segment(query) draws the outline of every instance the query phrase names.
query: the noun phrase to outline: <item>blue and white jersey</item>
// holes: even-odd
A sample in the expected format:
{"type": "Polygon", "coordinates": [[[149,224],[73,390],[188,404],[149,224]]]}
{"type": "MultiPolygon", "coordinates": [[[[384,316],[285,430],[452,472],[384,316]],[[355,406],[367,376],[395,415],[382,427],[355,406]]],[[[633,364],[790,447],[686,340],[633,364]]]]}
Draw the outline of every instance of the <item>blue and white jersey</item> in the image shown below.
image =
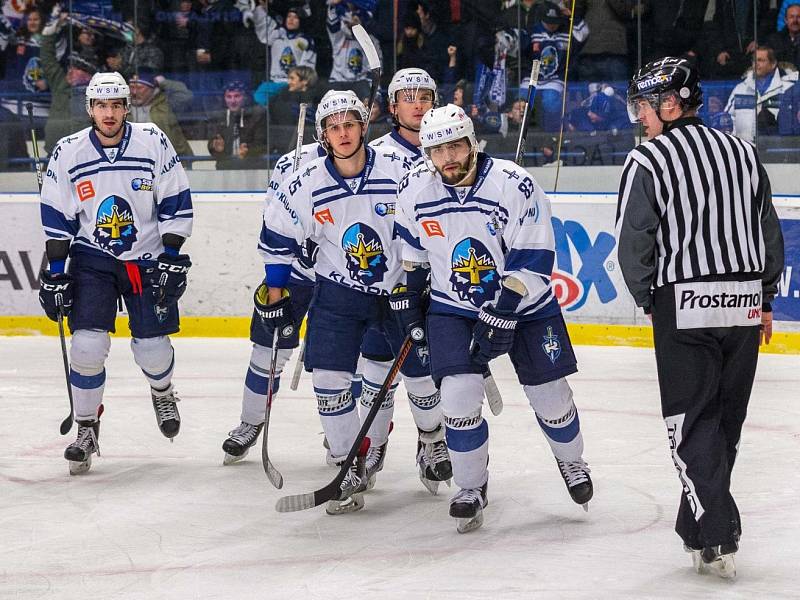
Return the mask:
{"type": "MultiPolygon", "coordinates": [[[[369,79],[370,70],[364,52],[352,33],[350,26],[342,22],[345,15],[347,3],[342,2],[338,5],[328,5],[326,24],[332,48],[333,61],[329,81],[336,82],[365,80],[369,79]]],[[[373,35],[369,35],[382,63],[382,54],[380,42],[373,35]]]]}
{"type": "Polygon", "coordinates": [[[423,161],[423,156],[420,148],[412,144],[403,138],[399,133],[395,127],[390,132],[370,142],[371,147],[385,149],[391,146],[397,149],[404,160],[404,164],[409,170],[423,161]]]}
{"type": "MultiPolygon", "coordinates": [[[[533,28],[531,38],[532,58],[540,60],[539,89],[555,89],[559,91],[563,89],[566,66],[567,50],[569,42],[569,29],[564,25],[554,32],[550,32],[540,21],[533,28]]],[[[582,44],[588,38],[589,30],[584,20],[579,20],[574,24],[573,37],[577,46],[573,48],[573,56],[576,55],[582,44]]]]}
{"type": "Polygon", "coordinates": [[[396,230],[402,241],[402,260],[431,265],[431,312],[457,313],[474,318],[484,304],[494,304],[499,297],[502,281],[509,276],[523,283],[527,291],[517,310],[521,318],[557,314],[560,310],[551,289],[551,279],[555,255],[550,203],[544,192],[526,171],[511,161],[498,159],[479,153],[477,176],[474,186],[456,188],[444,185],[440,176],[423,165],[417,167],[399,183],[396,230]]]}
{"type": "MultiPolygon", "coordinates": [[[[259,252],[265,263],[271,262],[271,255],[266,243],[267,229],[265,219],[268,205],[275,199],[275,194],[282,184],[294,174],[293,169],[295,153],[294,150],[281,156],[276,163],[266,191],[264,210],[262,214],[262,224],[258,248],[259,252]]],[[[297,260],[293,260],[290,279],[293,283],[303,285],[313,285],[315,276],[313,267],[305,266],[297,260]]],[[[326,153],[320,144],[315,142],[301,146],[301,155],[298,168],[320,158],[325,157],[326,153]]]]}
{"type": "Polygon", "coordinates": [[[357,178],[345,179],[339,174],[330,158],[321,158],[308,164],[294,177],[288,179],[276,193],[274,201],[268,204],[265,216],[266,229],[263,241],[269,264],[289,265],[301,254],[306,238],[319,245],[315,266],[316,277],[370,294],[387,295],[403,276],[400,258],[400,245],[394,240],[395,206],[398,180],[408,171],[394,151],[368,148],[365,168],[357,178]]]}
{"type": "Polygon", "coordinates": [[[185,238],[191,235],[193,216],[192,201],[187,178],[177,153],[166,135],[152,123],[126,123],[123,137],[119,146],[104,149],[91,126],[61,140],[56,144],[48,163],[41,194],[41,219],[45,234],[50,239],[72,240],[74,250],[100,254],[126,261],[153,259],[164,251],[161,235],[171,233],[185,238]]]}
{"type": "Polygon", "coordinates": [[[269,46],[271,59],[270,76],[271,81],[287,82],[289,70],[294,67],[305,66],[316,69],[317,55],[313,38],[298,31],[290,31],[279,25],[272,17],[267,15],[266,20],[266,37],[261,41],[269,46]]]}

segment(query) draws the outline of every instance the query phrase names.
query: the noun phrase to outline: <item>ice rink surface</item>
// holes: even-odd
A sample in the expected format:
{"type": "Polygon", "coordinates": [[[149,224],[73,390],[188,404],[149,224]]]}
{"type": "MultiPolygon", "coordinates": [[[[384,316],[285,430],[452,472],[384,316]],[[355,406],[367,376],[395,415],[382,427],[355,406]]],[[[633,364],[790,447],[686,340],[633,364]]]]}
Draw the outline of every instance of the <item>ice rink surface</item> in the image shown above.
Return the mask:
{"type": "Polygon", "coordinates": [[[414,461],[416,434],[403,392],[399,391],[387,462],[361,512],[331,518],[322,508],[280,515],[273,508],[280,494],[311,491],[330,481],[335,471],[325,465],[321,431],[308,374],[296,393],[283,386],[274,406],[270,435],[271,456],[287,482],[279,492],[265,478],[256,448],[243,463],[222,467],[221,442],[237,423],[250,343],[243,339],[176,339],[176,385],[181,397],[182,431],[172,444],[158,432],[146,382],[134,366],[127,339],[113,339],[100,436],[101,452],[88,475],[70,478],[62,452],[76,434],[60,437],[57,427],[68,411],[58,338],[0,338],[0,442],[0,598],[188,599],[287,598],[316,599],[379,598],[483,599],[526,598],[799,598],[797,568],[800,563],[800,357],[762,355],[733,483],[743,520],[743,539],[737,558],[739,577],[735,582],[695,574],[672,528],[680,490],[660,415],[653,352],[644,348],[578,347],[581,372],[571,378],[595,485],[595,497],[587,514],[570,500],[550,452],[508,362],[497,360],[493,367],[506,404],[499,418],[484,410],[490,429],[490,500],[482,529],[460,536],[447,512],[450,490],[444,487],[436,498],[427,493],[417,479],[414,461]]]}

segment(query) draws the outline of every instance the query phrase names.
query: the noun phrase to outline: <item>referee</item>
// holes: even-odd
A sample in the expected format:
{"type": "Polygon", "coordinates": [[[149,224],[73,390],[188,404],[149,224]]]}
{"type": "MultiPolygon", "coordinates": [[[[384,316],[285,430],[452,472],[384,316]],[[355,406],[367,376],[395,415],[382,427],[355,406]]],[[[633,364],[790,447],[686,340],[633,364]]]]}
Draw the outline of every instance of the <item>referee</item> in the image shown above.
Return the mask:
{"type": "Polygon", "coordinates": [[[705,126],[695,113],[703,102],[697,70],[684,59],[666,57],[643,66],[632,79],[628,91],[628,111],[633,122],[642,124],[648,140],[629,152],[620,183],[616,221],[619,263],[628,289],[636,302],[652,320],[662,410],[673,460],[683,489],[675,527],[698,573],[707,569],[723,577],[735,577],[734,558],[741,532],[739,512],[730,492],[730,479],[755,373],[760,342],[769,343],[772,332],[771,304],[784,263],[783,238],[771,198],[770,181],[752,145],[705,126]]]}

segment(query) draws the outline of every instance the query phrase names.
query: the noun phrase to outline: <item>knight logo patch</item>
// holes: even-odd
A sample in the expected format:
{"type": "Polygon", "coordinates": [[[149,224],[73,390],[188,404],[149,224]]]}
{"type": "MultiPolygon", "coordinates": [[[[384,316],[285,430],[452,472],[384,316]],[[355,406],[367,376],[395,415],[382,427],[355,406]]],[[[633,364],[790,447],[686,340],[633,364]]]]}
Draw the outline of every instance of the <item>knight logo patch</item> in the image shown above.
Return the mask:
{"type": "Polygon", "coordinates": [[[456,245],[451,255],[451,266],[452,274],[450,278],[452,290],[456,292],[460,300],[467,300],[478,309],[486,302],[494,299],[500,287],[500,278],[497,270],[497,266],[491,254],[484,244],[478,240],[470,237],[463,240],[456,245]]]}
{"type": "Polygon", "coordinates": [[[351,279],[367,286],[383,281],[384,276],[388,270],[387,260],[381,240],[377,233],[370,227],[362,223],[355,223],[346,230],[342,239],[342,247],[345,252],[347,261],[347,269],[351,279]]]}
{"type": "Polygon", "coordinates": [[[98,246],[104,250],[118,256],[130,250],[137,239],[138,230],[135,225],[135,220],[131,207],[125,199],[113,195],[103,199],[98,208],[95,222],[94,239],[98,246]]]}
{"type": "Polygon", "coordinates": [[[561,353],[561,347],[558,335],[553,333],[553,329],[552,326],[547,326],[546,335],[542,336],[544,341],[541,347],[552,363],[555,364],[561,353]]]}

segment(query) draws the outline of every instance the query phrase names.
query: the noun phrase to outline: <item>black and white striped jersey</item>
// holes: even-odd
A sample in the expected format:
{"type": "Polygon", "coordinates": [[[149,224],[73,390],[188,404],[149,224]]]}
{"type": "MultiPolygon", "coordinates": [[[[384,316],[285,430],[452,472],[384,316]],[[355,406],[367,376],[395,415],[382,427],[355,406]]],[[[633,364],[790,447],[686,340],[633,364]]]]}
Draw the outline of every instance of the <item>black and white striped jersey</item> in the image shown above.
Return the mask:
{"type": "Polygon", "coordinates": [[[660,135],[638,146],[628,154],[621,178],[616,219],[619,262],[626,282],[638,306],[649,307],[651,288],[705,276],[761,273],[765,302],[774,298],[783,264],[783,243],[778,219],[772,204],[769,179],[752,145],[737,138],[705,126],[699,118],[689,117],[674,122],[660,135]]]}

